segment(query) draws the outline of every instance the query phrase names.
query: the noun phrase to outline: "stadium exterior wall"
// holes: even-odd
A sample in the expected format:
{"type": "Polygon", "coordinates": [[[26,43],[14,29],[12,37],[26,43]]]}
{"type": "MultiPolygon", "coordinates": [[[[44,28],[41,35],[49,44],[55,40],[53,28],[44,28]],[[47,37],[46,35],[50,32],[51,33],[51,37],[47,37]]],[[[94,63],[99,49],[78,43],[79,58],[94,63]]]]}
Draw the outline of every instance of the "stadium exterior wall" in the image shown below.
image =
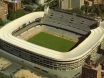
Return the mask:
{"type": "MultiPolygon", "coordinates": [[[[17,46],[14,42],[14,44],[8,41],[6,38],[9,37],[15,40],[18,39],[10,36],[12,36],[11,33],[12,33],[11,31],[12,29],[12,31],[20,26],[21,26],[21,24],[25,23],[20,21],[21,22],[18,26],[14,26],[14,28],[10,29],[9,30],[7,29],[8,25],[10,25],[13,23],[10,23],[3,28],[1,29],[0,34],[0,45],[1,49],[2,49],[11,54],[18,57],[37,64],[51,69],[64,71],[73,70],[78,68],[82,66],[84,63],[87,57],[93,53],[96,52],[98,47],[102,41],[103,40],[104,32],[103,28],[100,25],[98,28],[91,30],[91,33],[85,41],[84,39],[84,43],[83,41],[79,46],[75,48],[75,50],[72,50],[70,54],[71,54],[72,54],[73,57],[73,58],[65,60],[60,60],[65,58],[64,57],[63,55],[63,57],[61,56],[59,60],[58,60],[55,55],[54,58],[47,55],[44,55],[40,53],[35,52],[38,50],[34,50],[34,52],[19,46],[17,46]],[[81,55],[74,57],[76,56],[73,56],[75,54],[71,53],[76,50],[77,50],[77,48],[79,48],[81,49],[76,52],[79,53],[80,53],[81,50],[83,53],[84,54],[79,54],[81,55]],[[4,30],[6,30],[11,34],[9,34],[5,33],[4,30]],[[80,47],[85,46],[86,49],[83,49],[80,47]],[[90,42],[89,45],[86,46],[86,42],[87,43],[90,42]],[[91,41],[92,38],[96,38],[96,39],[91,41]],[[90,49],[89,47],[90,45],[90,49]]],[[[28,20],[26,19],[24,19],[26,23],[27,20],[28,21],[34,18],[34,19],[44,16],[42,15],[38,15],[37,17],[33,17],[32,14],[29,14],[25,16],[18,19],[17,20],[23,19],[24,17],[28,17],[29,16],[28,20]]],[[[38,14],[42,14],[40,13],[44,14],[45,13],[39,12],[35,13],[36,15],[38,14]]],[[[22,42],[23,42],[23,40],[19,41],[22,42]]],[[[44,52],[45,50],[42,52],[45,54],[44,52]]],[[[69,53],[68,51],[66,55],[69,53]]],[[[18,21],[13,21],[16,22],[18,21]]],[[[25,44],[24,46],[26,46],[25,44]]],[[[48,51],[50,51],[49,49],[48,51]]],[[[72,55],[69,56],[70,57],[72,55]]],[[[56,56],[56,53],[55,54],[56,56]]]]}
{"type": "Polygon", "coordinates": [[[0,45],[2,49],[9,53],[18,57],[26,60],[40,65],[45,67],[57,70],[63,70],[61,71],[66,70],[64,71],[68,70],[72,70],[78,68],[84,64],[85,60],[88,56],[94,52],[96,52],[96,50],[100,44],[98,44],[95,46],[96,47],[91,50],[92,51],[87,52],[89,53],[80,58],[74,60],[64,61],[59,61],[53,60],[49,58],[36,54],[21,48],[6,42],[2,40],[0,40],[0,45]]]}

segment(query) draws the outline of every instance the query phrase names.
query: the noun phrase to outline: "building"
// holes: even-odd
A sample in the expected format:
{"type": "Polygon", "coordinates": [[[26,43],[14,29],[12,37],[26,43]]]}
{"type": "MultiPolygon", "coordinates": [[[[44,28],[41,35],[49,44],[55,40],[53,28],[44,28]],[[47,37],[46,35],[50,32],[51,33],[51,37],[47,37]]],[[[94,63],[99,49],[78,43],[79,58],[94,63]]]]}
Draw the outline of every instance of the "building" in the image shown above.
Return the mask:
{"type": "Polygon", "coordinates": [[[2,18],[2,20],[6,20],[7,19],[8,9],[8,5],[7,4],[2,2],[0,5],[0,18],[2,18]]]}
{"type": "Polygon", "coordinates": [[[8,8],[14,10],[15,11],[21,9],[21,0],[4,0],[4,2],[8,4],[8,8]]]}
{"type": "Polygon", "coordinates": [[[94,0],[94,4],[102,4],[102,0],[94,0]]]}
{"type": "Polygon", "coordinates": [[[3,6],[0,6],[0,17],[3,21],[5,18],[5,11],[3,6]]]}
{"type": "Polygon", "coordinates": [[[59,77],[60,78],[76,78],[81,71],[77,71],[77,69],[79,69],[85,64],[86,58],[87,60],[90,56],[90,59],[95,59],[96,57],[96,53],[100,44],[101,44],[104,39],[104,29],[100,26],[104,25],[104,22],[100,22],[102,23],[100,24],[96,21],[90,18],[80,15],[66,12],[62,10],[53,9],[47,9],[46,12],[34,12],[17,19],[11,22],[0,29],[0,54],[7,56],[8,56],[14,60],[18,58],[20,62],[25,64],[29,66],[33,69],[35,70],[35,69],[45,74],[49,74],[49,75],[53,76],[53,78],[59,77]],[[84,40],[71,50],[67,52],[62,53],[62,52],[43,47],[30,43],[26,41],[26,38],[29,38],[32,34],[33,36],[36,30],[36,32],[45,31],[50,32],[54,34],[57,34],[64,37],[65,36],[69,37],[73,40],[75,39],[79,41],[80,38],[83,38],[84,40]],[[40,23],[35,25],[32,26],[34,27],[30,27],[29,24],[40,17],[42,19],[40,23]],[[29,28],[25,30],[19,34],[16,35],[17,31],[18,33],[20,29],[21,31],[21,26],[23,26],[29,28]],[[75,70],[77,72],[69,73],[75,70]],[[9,26],[9,30],[8,28],[9,26]]]}
{"type": "Polygon", "coordinates": [[[59,7],[62,9],[69,10],[69,9],[81,7],[83,4],[84,6],[84,0],[59,0],[59,7]]]}
{"type": "Polygon", "coordinates": [[[104,2],[101,0],[84,0],[87,1],[89,4],[89,6],[92,6],[92,4],[102,4],[104,2]]]}
{"type": "Polygon", "coordinates": [[[85,0],[84,3],[87,2],[89,3],[89,6],[92,6],[93,2],[92,0],[85,0]]]}
{"type": "Polygon", "coordinates": [[[92,0],[59,0],[59,7],[62,9],[69,10],[73,8],[77,8],[80,7],[85,4],[85,1],[87,1],[88,2],[90,6],[94,3],[95,4],[102,4],[102,0],[93,0],[95,1],[92,0]]]}
{"type": "Polygon", "coordinates": [[[92,61],[89,62],[82,67],[82,78],[101,78],[101,75],[102,69],[101,65],[95,62],[90,62],[92,61]]]}
{"type": "Polygon", "coordinates": [[[98,0],[98,4],[102,4],[102,0],[98,0]]]}

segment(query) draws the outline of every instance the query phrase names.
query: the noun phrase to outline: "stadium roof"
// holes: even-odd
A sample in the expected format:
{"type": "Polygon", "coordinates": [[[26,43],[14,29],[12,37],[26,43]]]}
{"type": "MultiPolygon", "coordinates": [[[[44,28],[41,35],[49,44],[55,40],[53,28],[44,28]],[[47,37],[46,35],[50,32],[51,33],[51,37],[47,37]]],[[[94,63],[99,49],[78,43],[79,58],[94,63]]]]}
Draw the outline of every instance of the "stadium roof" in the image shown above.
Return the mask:
{"type": "MultiPolygon", "coordinates": [[[[60,61],[65,61],[74,60],[80,58],[86,54],[89,54],[87,53],[89,52],[90,55],[91,52],[88,51],[90,51],[92,50],[93,46],[94,47],[102,40],[104,35],[104,31],[102,27],[100,26],[92,30],[91,29],[91,34],[81,43],[75,48],[69,52],[66,52],[64,53],[53,50],[48,49],[34,44],[28,42],[18,38],[12,35],[12,32],[22,25],[23,24],[28,21],[33,19],[42,17],[44,16],[44,12],[33,12],[35,13],[31,13],[26,15],[11,22],[7,24],[3,27],[0,30],[0,39],[1,39],[7,42],[22,48],[37,54],[42,55],[49,58],[60,61]]],[[[104,26],[104,21],[101,25],[103,24],[104,26]]]]}
{"type": "Polygon", "coordinates": [[[49,8],[48,13],[45,13],[45,15],[43,19],[42,20],[42,24],[48,24],[48,25],[63,29],[75,32],[80,34],[85,35],[89,33],[91,28],[96,28],[97,26],[97,21],[96,21],[92,19],[87,18],[76,14],[74,13],[75,14],[69,13],[61,12],[50,9],[49,8]]]}

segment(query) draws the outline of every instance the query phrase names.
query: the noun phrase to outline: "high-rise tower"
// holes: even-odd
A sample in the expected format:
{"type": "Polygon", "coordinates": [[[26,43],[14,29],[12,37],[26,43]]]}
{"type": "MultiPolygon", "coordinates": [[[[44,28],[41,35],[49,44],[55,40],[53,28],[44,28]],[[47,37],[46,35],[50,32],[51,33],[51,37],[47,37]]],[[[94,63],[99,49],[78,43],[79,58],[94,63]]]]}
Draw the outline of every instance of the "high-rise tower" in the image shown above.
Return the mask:
{"type": "Polygon", "coordinates": [[[59,0],[59,2],[61,9],[69,9],[81,7],[84,3],[84,0],[59,0]]]}

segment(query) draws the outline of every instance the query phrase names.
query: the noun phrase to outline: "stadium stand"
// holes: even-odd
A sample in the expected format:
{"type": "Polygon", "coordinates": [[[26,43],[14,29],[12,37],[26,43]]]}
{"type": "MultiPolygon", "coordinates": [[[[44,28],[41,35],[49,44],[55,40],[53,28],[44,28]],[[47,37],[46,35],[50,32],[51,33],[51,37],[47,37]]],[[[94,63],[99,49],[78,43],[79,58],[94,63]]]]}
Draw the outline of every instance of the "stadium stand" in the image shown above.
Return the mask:
{"type": "Polygon", "coordinates": [[[74,33],[73,33],[63,30],[52,27],[51,27],[44,25],[38,25],[34,27],[28,30],[27,30],[19,35],[17,37],[24,40],[27,40],[40,32],[44,32],[48,33],[59,36],[65,38],[73,40],[78,41],[78,40],[81,36],[82,35],[78,35],[74,33]]]}
{"type": "Polygon", "coordinates": [[[42,32],[43,31],[45,27],[43,26],[38,25],[29,29],[24,32],[23,32],[17,36],[19,38],[25,40],[27,40],[40,32],[42,32]]]}
{"type": "Polygon", "coordinates": [[[47,15],[45,12],[44,17],[41,22],[43,24],[54,27],[64,29],[68,31],[71,31],[82,35],[86,35],[86,34],[90,33],[90,29],[96,28],[97,26],[97,22],[93,20],[90,20],[75,14],[71,14],[61,13],[57,11],[55,11],[51,9],[50,8],[47,15]],[[85,21],[87,22],[84,22],[85,21]]]}

